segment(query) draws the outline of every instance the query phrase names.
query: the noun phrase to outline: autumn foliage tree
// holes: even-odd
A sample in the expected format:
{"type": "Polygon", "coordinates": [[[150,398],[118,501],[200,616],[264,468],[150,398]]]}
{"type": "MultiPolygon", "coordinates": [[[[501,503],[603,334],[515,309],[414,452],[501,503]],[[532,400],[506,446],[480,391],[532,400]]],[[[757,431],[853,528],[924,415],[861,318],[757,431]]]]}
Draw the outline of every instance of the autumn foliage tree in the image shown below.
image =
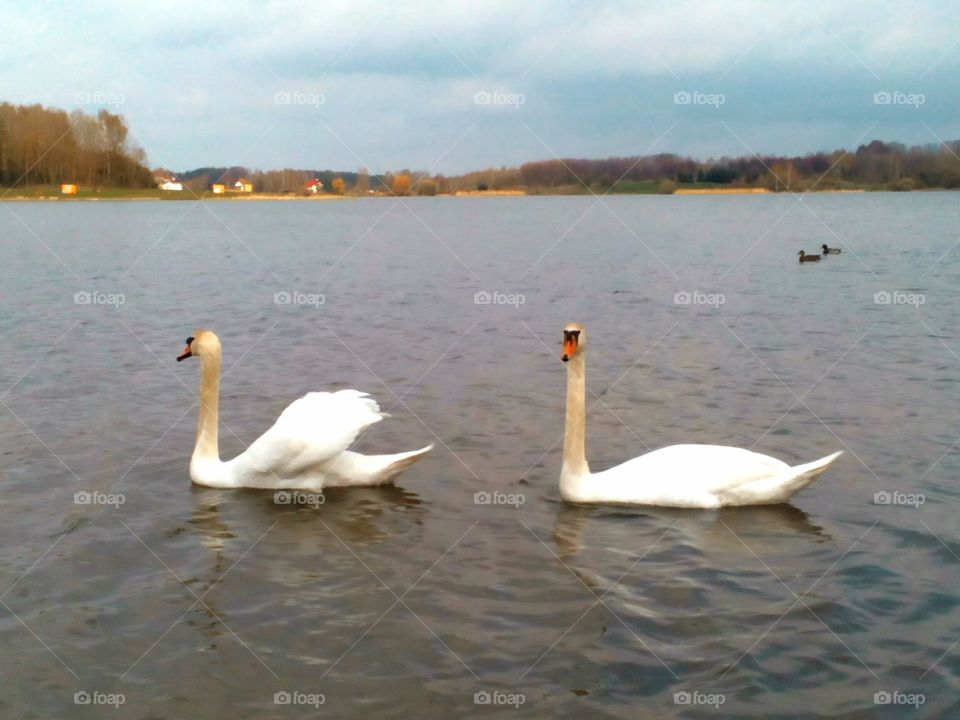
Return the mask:
{"type": "Polygon", "coordinates": [[[391,190],[394,194],[399,196],[406,195],[410,190],[412,184],[412,180],[410,174],[399,174],[394,177],[391,190]]]}
{"type": "Polygon", "coordinates": [[[435,180],[428,178],[423,178],[418,181],[416,188],[417,194],[421,196],[436,196],[438,189],[438,185],[435,180]]]}
{"type": "Polygon", "coordinates": [[[342,177],[337,177],[332,180],[331,185],[331,190],[334,194],[339,195],[344,195],[346,188],[346,184],[342,177]]]}
{"type": "Polygon", "coordinates": [[[0,186],[40,184],[77,183],[81,185],[145,188],[153,184],[153,176],[146,164],[145,152],[131,142],[124,117],[102,109],[94,116],[77,110],[68,115],[65,111],[36,105],[29,106],[0,103],[0,186]]]}

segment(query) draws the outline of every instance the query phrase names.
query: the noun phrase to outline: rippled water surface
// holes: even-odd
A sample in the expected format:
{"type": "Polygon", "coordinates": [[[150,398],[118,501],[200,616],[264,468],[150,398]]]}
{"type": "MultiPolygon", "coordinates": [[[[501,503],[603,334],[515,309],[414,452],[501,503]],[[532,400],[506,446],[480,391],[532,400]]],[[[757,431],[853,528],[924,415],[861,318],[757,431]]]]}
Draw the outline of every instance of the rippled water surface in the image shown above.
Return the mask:
{"type": "Polygon", "coordinates": [[[313,706],[275,704],[275,693],[325,701],[318,714],[335,717],[843,717],[948,717],[960,715],[960,543],[957,520],[959,343],[956,335],[960,210],[955,193],[790,196],[518,198],[219,203],[6,203],[0,214],[3,361],[0,365],[0,585],[0,716],[14,718],[290,718],[318,716],[313,706]],[[393,415],[361,439],[360,450],[389,453],[437,442],[436,450],[391,487],[329,491],[321,507],[277,505],[269,491],[219,491],[192,487],[186,474],[196,420],[197,363],[173,361],[196,327],[215,328],[224,345],[221,453],[230,458],[266,429],[286,404],[311,389],[361,388],[393,415]],[[558,488],[565,374],[558,357],[561,325],[575,319],[588,328],[588,455],[597,470],[669,443],[698,442],[749,446],[794,464],[845,449],[836,466],[787,506],[709,511],[577,507],[560,502],[558,488]],[[843,255],[801,267],[795,255],[825,243],[846,248],[843,255]],[[74,704],[81,691],[123,694],[118,709],[74,704]],[[475,504],[475,494],[496,491],[522,505],[475,504]],[[124,501],[117,506],[75,504],[83,492],[124,501]],[[878,691],[917,705],[874,704],[878,691]],[[482,692],[499,693],[489,705],[474,704],[482,692]],[[481,290],[500,302],[475,304],[481,290]]]}

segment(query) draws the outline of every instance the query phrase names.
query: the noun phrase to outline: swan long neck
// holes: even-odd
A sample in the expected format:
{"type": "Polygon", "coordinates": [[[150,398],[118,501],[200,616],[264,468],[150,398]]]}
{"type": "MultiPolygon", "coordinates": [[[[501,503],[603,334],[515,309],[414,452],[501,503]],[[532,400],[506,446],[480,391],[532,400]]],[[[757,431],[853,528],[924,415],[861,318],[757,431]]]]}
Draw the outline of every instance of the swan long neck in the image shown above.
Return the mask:
{"type": "Polygon", "coordinates": [[[219,460],[218,431],[219,393],[221,366],[221,357],[219,352],[211,352],[201,356],[199,414],[195,448],[193,456],[196,459],[212,459],[219,460]]]}
{"type": "Polygon", "coordinates": [[[585,455],[585,431],[586,411],[585,404],[586,396],[584,354],[582,350],[573,355],[568,363],[565,429],[563,455],[563,465],[561,473],[561,493],[566,496],[573,494],[575,489],[571,484],[590,474],[585,455]]]}

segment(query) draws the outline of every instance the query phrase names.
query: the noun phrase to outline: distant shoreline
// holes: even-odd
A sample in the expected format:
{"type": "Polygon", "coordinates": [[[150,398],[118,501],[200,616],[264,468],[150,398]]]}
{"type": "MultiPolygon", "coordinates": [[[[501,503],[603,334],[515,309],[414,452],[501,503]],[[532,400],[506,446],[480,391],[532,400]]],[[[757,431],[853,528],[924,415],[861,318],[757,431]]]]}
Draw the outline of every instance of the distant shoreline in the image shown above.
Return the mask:
{"type": "Polygon", "coordinates": [[[745,187],[741,188],[677,188],[671,195],[719,195],[742,194],[771,194],[770,190],[766,188],[750,188],[745,187]]]}
{"type": "MultiPolygon", "coordinates": [[[[777,194],[767,188],[680,188],[671,193],[674,195],[722,195],[745,194],[777,194]]],[[[862,193],[867,191],[862,188],[856,189],[830,189],[816,190],[810,191],[816,193],[862,193]]]]}
{"type": "Polygon", "coordinates": [[[487,190],[483,191],[477,190],[465,190],[457,191],[452,196],[459,197],[472,197],[495,196],[527,196],[528,194],[525,190],[517,189],[511,190],[487,190]]]}
{"type": "Polygon", "coordinates": [[[5,195],[0,190],[0,202],[13,201],[21,202],[44,201],[86,202],[131,201],[226,201],[236,200],[247,201],[283,200],[296,201],[324,201],[357,199],[362,196],[329,194],[315,195],[297,195],[277,193],[242,193],[219,194],[205,193],[199,196],[189,192],[173,191],[138,190],[115,189],[100,193],[86,192],[75,195],[65,195],[57,193],[41,194],[15,194],[15,190],[5,195]]]}
{"type": "MultiPolygon", "coordinates": [[[[206,192],[199,196],[189,192],[161,191],[154,189],[111,189],[98,192],[88,191],[73,195],[63,195],[47,190],[24,193],[0,188],[0,202],[62,202],[159,201],[316,201],[359,200],[371,198],[419,198],[428,196],[410,195],[398,196],[386,194],[365,195],[347,194],[342,195],[330,194],[306,195],[279,193],[240,193],[214,194],[206,192]]],[[[761,187],[687,187],[659,193],[646,192],[612,193],[617,196],[631,195],[692,196],[713,195],[717,196],[752,195],[791,195],[790,191],[777,192],[761,187]]],[[[487,197],[551,197],[604,196],[603,192],[550,192],[538,187],[533,193],[522,189],[488,190],[482,191],[472,190],[438,194],[434,197],[478,198],[487,197]]],[[[819,194],[863,193],[870,192],[898,192],[894,190],[861,188],[838,188],[834,189],[816,189],[808,192],[819,194]]],[[[924,188],[911,191],[918,192],[951,191],[943,188],[924,188]]]]}

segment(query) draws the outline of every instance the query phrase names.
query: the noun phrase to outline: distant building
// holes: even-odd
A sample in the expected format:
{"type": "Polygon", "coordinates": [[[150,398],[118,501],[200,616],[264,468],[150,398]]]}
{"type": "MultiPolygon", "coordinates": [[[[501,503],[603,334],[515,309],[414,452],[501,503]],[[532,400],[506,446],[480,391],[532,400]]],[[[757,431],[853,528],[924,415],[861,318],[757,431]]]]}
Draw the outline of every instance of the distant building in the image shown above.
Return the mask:
{"type": "Polygon", "coordinates": [[[233,189],[237,192],[252,193],[253,191],[253,185],[245,180],[241,179],[236,181],[233,185],[233,189]]]}
{"type": "Polygon", "coordinates": [[[78,192],[78,186],[75,184],[61,183],[60,190],[61,194],[68,195],[76,195],[78,192]]]}
{"type": "Polygon", "coordinates": [[[166,191],[183,191],[183,184],[175,178],[161,178],[158,182],[158,189],[166,191]]]}
{"type": "Polygon", "coordinates": [[[212,190],[213,194],[224,194],[227,187],[223,184],[212,184],[212,190]]]}
{"type": "Polygon", "coordinates": [[[324,187],[323,182],[316,178],[307,182],[305,185],[306,190],[311,193],[316,194],[323,191],[324,187]]]}

